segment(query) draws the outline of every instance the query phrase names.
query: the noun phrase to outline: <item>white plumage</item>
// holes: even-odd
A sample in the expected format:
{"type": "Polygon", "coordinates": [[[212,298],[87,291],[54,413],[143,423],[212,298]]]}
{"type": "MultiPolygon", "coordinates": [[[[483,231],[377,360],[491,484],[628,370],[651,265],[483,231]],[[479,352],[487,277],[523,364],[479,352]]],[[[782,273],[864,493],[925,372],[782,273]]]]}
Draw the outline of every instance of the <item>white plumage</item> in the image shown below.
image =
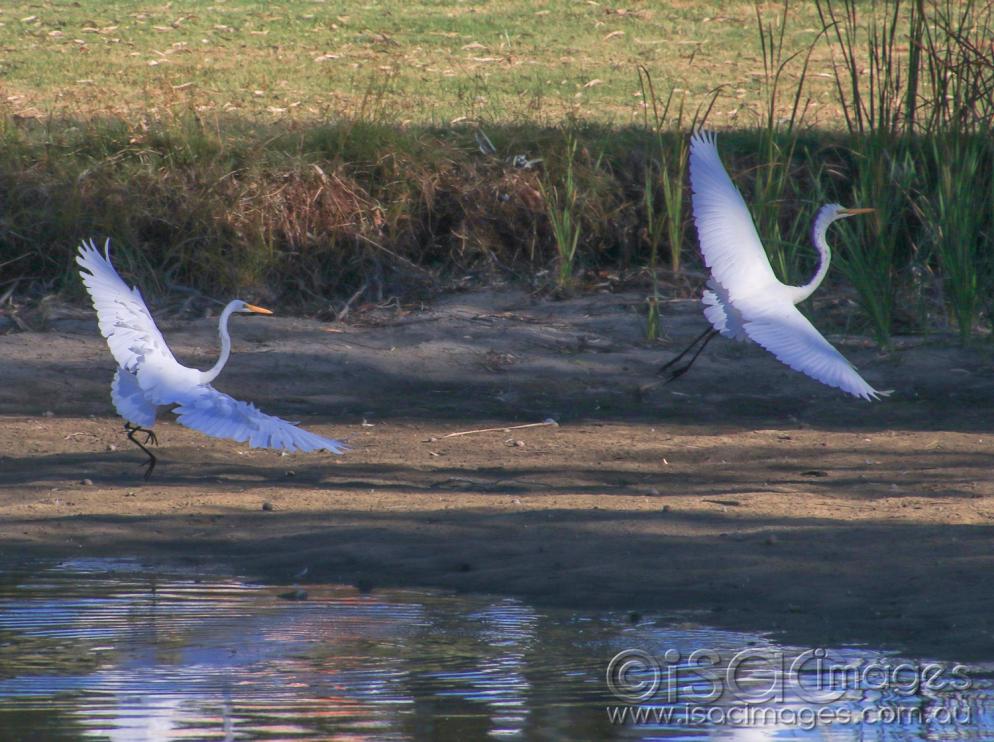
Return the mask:
{"type": "MultiPolygon", "coordinates": [[[[208,372],[182,366],[172,354],[152,318],[137,288],[129,288],[113,268],[109,256],[109,239],[102,255],[91,240],[80,244],[77,262],[81,268],[80,274],[98,315],[99,327],[118,365],[111,387],[112,401],[118,413],[136,428],[149,429],[155,424],[157,406],[173,406],[179,423],[209,435],[247,443],[251,446],[305,452],[323,449],[338,454],[347,449],[344,443],[308,432],[283,419],[263,413],[252,404],[239,401],[213,388],[211,384],[228,360],[231,345],[227,327],[230,316],[237,312],[272,313],[237,299],[226,305],[218,322],[222,349],[218,362],[208,372]]],[[[154,457],[149,453],[152,460],[148,473],[154,465],[154,457]]]]}
{"type": "Polygon", "coordinates": [[[854,368],[794,306],[810,296],[827,274],[830,252],[825,237],[828,226],[837,219],[871,211],[867,209],[846,209],[837,204],[823,206],[815,219],[812,237],[822,259],[813,280],[804,286],[787,286],[776,278],[744,200],[721,164],[714,133],[698,132],[691,138],[690,173],[694,219],[702,252],[712,276],[703,297],[704,313],[716,332],[739,341],[752,340],[776,356],[780,361],[818,381],[864,399],[875,399],[881,394],[863,380],[854,368]]]}

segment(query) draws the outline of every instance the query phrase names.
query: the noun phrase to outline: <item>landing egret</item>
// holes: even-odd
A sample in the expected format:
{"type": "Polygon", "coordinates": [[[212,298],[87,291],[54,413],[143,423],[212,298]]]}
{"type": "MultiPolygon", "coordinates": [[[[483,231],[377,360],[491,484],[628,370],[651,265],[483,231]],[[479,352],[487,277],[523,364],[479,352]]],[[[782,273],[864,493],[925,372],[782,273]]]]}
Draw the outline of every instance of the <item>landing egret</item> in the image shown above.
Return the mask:
{"type": "Polygon", "coordinates": [[[687,364],[670,373],[670,382],[686,372],[714,336],[718,334],[739,341],[753,340],[791,368],[825,384],[866,400],[877,399],[882,393],[870,386],[845,359],[795,307],[817,289],[827,274],[830,260],[830,250],[825,238],[828,227],[837,220],[874,211],[866,208],[845,208],[838,204],[827,204],[819,210],[813,224],[812,239],[820,257],[820,264],[812,280],[803,286],[786,285],[776,278],[745,203],[723,167],[716,146],[716,134],[700,131],[691,136],[690,173],[694,219],[704,260],[711,273],[703,298],[704,314],[712,326],[698,337],[687,349],[661,368],[661,373],[678,361],[699,342],[704,341],[687,364]]]}
{"type": "Polygon", "coordinates": [[[150,477],[157,459],[146,446],[157,441],[151,428],[155,425],[157,406],[171,406],[180,424],[211,436],[246,442],[252,447],[308,452],[322,449],[337,454],[347,449],[343,443],[305,431],[285,420],[262,413],[254,405],[234,399],[210,386],[230,358],[231,342],[228,329],[229,318],[236,313],[273,314],[270,310],[235,300],[228,303],[220,314],[219,329],[221,352],[218,361],[210,370],[202,371],[181,365],[172,354],[154,322],[137,288],[129,288],[115,270],[110,260],[108,239],[102,256],[92,240],[81,243],[76,261],[81,268],[80,275],[97,312],[100,330],[119,366],[112,381],[111,397],[118,414],[126,420],[125,427],[129,439],[149,456],[145,479],[150,477]],[[136,433],[145,433],[144,445],[134,437],[136,433]]]}

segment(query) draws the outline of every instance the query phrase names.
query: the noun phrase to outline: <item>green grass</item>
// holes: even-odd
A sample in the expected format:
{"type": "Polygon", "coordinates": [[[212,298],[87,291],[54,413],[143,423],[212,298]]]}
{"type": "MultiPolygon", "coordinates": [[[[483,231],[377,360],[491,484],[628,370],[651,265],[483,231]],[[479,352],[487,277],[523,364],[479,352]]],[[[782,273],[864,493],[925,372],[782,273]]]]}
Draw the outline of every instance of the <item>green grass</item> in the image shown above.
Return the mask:
{"type": "MultiPolygon", "coordinates": [[[[0,78],[8,111],[19,116],[115,116],[130,121],[195,113],[205,119],[232,113],[248,119],[324,122],[342,117],[377,118],[401,123],[438,125],[460,119],[555,124],[567,116],[620,125],[641,121],[642,112],[636,65],[650,68],[660,89],[676,87],[687,91],[692,108],[720,83],[728,89],[727,102],[715,112],[715,120],[749,126],[757,124],[761,64],[752,2],[638,3],[628,6],[572,0],[493,0],[473,3],[387,0],[362,3],[238,0],[207,3],[195,0],[149,3],[132,0],[11,1],[0,6],[0,78]]],[[[786,43],[803,47],[813,39],[818,22],[814,6],[798,2],[786,43]]],[[[831,62],[826,48],[821,56],[819,102],[832,120],[831,62]]]]}

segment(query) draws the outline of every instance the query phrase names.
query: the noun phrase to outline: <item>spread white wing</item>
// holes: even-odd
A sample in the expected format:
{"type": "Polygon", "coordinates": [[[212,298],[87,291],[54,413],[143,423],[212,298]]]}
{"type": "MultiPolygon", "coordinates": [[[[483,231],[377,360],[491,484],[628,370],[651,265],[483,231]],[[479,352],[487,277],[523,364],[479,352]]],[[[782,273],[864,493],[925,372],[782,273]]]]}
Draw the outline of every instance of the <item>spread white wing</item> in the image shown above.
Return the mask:
{"type": "Polygon", "coordinates": [[[89,293],[98,316],[100,331],[107,341],[114,358],[122,368],[133,373],[144,365],[168,365],[177,363],[156,326],[138,289],[128,287],[114,269],[109,258],[109,239],[105,244],[104,255],[100,253],[92,241],[82,241],[76,261],[83,270],[80,275],[89,293]]]}
{"type": "Polygon", "coordinates": [[[744,328],[749,337],[794,370],[801,372],[820,382],[866,400],[877,399],[881,393],[869,385],[850,364],[790,302],[770,301],[763,297],[754,298],[736,305],[745,321],[744,328]]]}
{"type": "Polygon", "coordinates": [[[720,162],[714,133],[696,132],[691,139],[690,172],[694,218],[703,255],[714,279],[704,297],[706,317],[722,335],[741,337],[742,332],[777,357],[780,361],[820,382],[866,400],[878,398],[880,393],[865,382],[851,365],[797,309],[774,274],[745,202],[720,162]]]}
{"type": "Polygon", "coordinates": [[[305,452],[324,450],[334,453],[341,453],[348,449],[344,443],[308,432],[283,419],[263,413],[252,404],[237,400],[207,385],[200,385],[189,392],[173,411],[182,425],[209,435],[247,443],[254,448],[260,447],[305,452]]]}
{"type": "Polygon", "coordinates": [[[714,278],[727,292],[731,302],[777,281],[744,200],[723,167],[716,146],[716,134],[699,131],[691,137],[690,164],[693,214],[704,259],[714,278]]]}
{"type": "Polygon", "coordinates": [[[112,384],[112,399],[119,415],[143,428],[154,425],[156,405],[176,404],[175,412],[181,424],[209,435],[248,443],[252,446],[305,452],[323,449],[335,453],[342,453],[347,447],[343,443],[307,432],[284,420],[263,413],[251,404],[239,401],[206,385],[195,382],[200,372],[182,366],[175,359],[157,328],[137,288],[129,288],[113,268],[109,256],[109,239],[102,255],[91,240],[81,244],[77,261],[81,268],[81,276],[97,311],[100,329],[120,367],[112,384]]]}
{"type": "Polygon", "coordinates": [[[119,415],[132,424],[149,429],[154,426],[156,419],[156,405],[147,399],[144,391],[140,386],[135,375],[122,368],[118,368],[114,376],[111,387],[111,395],[114,406],[119,415]]]}

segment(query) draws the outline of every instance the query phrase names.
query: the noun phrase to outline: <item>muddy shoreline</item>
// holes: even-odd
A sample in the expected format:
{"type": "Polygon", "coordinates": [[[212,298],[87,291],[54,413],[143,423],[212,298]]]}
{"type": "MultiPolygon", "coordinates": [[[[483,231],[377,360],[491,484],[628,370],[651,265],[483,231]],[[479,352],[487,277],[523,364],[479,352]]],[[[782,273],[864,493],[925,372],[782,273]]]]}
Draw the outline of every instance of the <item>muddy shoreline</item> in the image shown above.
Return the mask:
{"type": "MultiPolygon", "coordinates": [[[[149,484],[141,481],[141,455],[126,442],[109,402],[110,357],[89,316],[58,320],[45,332],[0,336],[6,382],[0,392],[0,567],[8,569],[35,557],[124,556],[227,568],[252,577],[289,583],[306,567],[309,580],[377,587],[412,586],[513,595],[539,605],[667,612],[690,622],[775,634],[812,647],[863,643],[921,657],[962,660],[990,659],[994,650],[994,593],[987,587],[994,562],[994,442],[989,423],[994,391],[994,366],[989,349],[959,349],[950,339],[906,339],[884,356],[863,339],[829,336],[875,387],[895,390],[888,400],[868,405],[794,374],[757,348],[716,340],[691,374],[670,386],[656,385],[655,368],[704,327],[694,302],[673,302],[664,310],[666,341],[650,345],[643,342],[639,294],[604,294],[551,303],[510,291],[452,295],[421,311],[368,311],[346,326],[280,317],[233,324],[234,355],[217,386],[326,435],[348,438],[354,450],[344,456],[283,456],[206,438],[166,420],[158,426],[160,464],[149,484]],[[550,417],[560,425],[443,438],[451,432],[538,422],[550,417]]],[[[163,332],[183,361],[209,365],[215,352],[214,319],[164,323],[163,332]]]]}

